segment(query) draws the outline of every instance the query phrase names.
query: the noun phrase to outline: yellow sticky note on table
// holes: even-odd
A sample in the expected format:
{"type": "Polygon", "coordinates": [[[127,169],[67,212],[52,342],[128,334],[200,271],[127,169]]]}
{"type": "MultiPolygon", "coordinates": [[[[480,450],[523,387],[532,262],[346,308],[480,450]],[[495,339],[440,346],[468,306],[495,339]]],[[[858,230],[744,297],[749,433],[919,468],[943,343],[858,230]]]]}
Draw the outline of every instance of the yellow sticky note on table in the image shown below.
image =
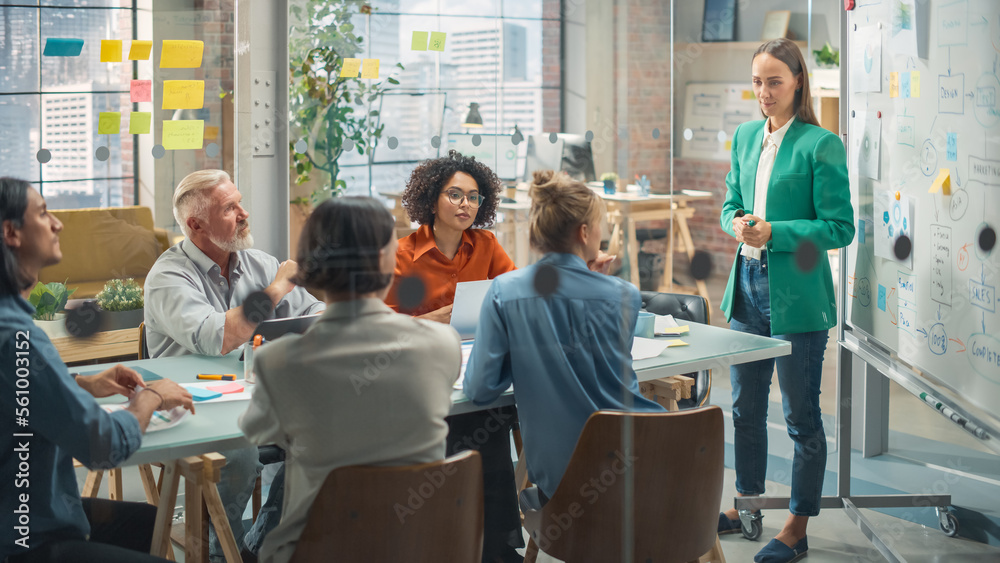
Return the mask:
{"type": "Polygon", "coordinates": [[[411,50],[416,51],[427,51],[428,43],[428,32],[424,31],[413,31],[411,42],[411,50]]]}
{"type": "Polygon", "coordinates": [[[98,130],[98,134],[120,134],[121,112],[100,112],[99,115],[98,130]]]}
{"type": "Polygon", "coordinates": [[[147,60],[149,59],[152,47],[152,40],[133,40],[131,43],[128,60],[147,60]]]}
{"type": "Polygon", "coordinates": [[[950,169],[943,168],[939,170],[939,174],[934,181],[931,187],[928,191],[928,193],[937,193],[940,189],[944,195],[950,195],[950,169]]]}
{"type": "Polygon", "coordinates": [[[204,81],[198,80],[165,80],[163,83],[163,96],[162,109],[201,109],[204,105],[204,81]]]}
{"type": "Polygon", "coordinates": [[[446,38],[447,33],[435,31],[430,33],[430,37],[429,50],[434,51],[439,51],[443,52],[445,48],[446,38]]]}
{"type": "Polygon", "coordinates": [[[379,59],[364,59],[361,71],[361,79],[379,79],[379,59]]]}
{"type": "Polygon", "coordinates": [[[682,346],[688,346],[689,344],[679,339],[675,339],[667,341],[667,348],[682,346]]]}
{"type": "Polygon", "coordinates": [[[742,93],[742,99],[745,100],[751,100],[755,99],[754,94],[752,90],[743,90],[742,93]]]}
{"type": "Polygon", "coordinates": [[[129,134],[146,134],[150,133],[151,116],[151,112],[131,112],[129,120],[129,134]]]}
{"type": "Polygon", "coordinates": [[[100,62],[122,62],[122,40],[101,40],[100,58],[100,62]]]}
{"type": "Polygon", "coordinates": [[[345,58],[343,61],[340,77],[352,78],[356,78],[361,68],[361,59],[353,58],[345,58]]]}
{"type": "Polygon", "coordinates": [[[218,126],[206,126],[204,136],[205,140],[215,140],[218,138],[219,128],[218,126]]]}
{"type": "Polygon", "coordinates": [[[911,71],[911,98],[919,98],[920,94],[920,75],[919,71],[911,71]]]}
{"type": "Polygon", "coordinates": [[[162,122],[162,144],[165,149],[170,150],[199,149],[203,148],[204,120],[167,120],[162,122]]]}
{"type": "Polygon", "coordinates": [[[160,68],[196,68],[201,67],[204,48],[204,42],[196,40],[164,40],[160,57],[160,68]]]}
{"type": "Polygon", "coordinates": [[[899,72],[890,72],[890,79],[889,90],[890,98],[895,98],[899,96],[899,72]]]}
{"type": "Polygon", "coordinates": [[[654,333],[657,335],[676,336],[690,332],[689,325],[682,325],[684,326],[670,327],[662,327],[654,333]]]}

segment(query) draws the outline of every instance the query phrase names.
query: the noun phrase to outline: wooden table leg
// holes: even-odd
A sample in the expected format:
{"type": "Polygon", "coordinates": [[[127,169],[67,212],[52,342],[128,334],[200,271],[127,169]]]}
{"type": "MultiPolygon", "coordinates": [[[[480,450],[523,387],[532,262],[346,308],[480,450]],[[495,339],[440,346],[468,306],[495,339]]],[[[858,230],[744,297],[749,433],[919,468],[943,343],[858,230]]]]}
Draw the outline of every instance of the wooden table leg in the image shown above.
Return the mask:
{"type": "Polygon", "coordinates": [[[630,264],[630,277],[629,281],[638,288],[640,287],[639,266],[639,248],[636,231],[636,221],[626,216],[624,220],[626,226],[628,253],[630,264]]]}
{"type": "Polygon", "coordinates": [[[122,472],[122,468],[114,468],[109,470],[109,480],[108,484],[109,490],[109,499],[112,500],[123,501],[122,472]]]}
{"type": "Polygon", "coordinates": [[[202,563],[208,561],[208,521],[205,515],[205,507],[203,501],[203,467],[204,463],[201,457],[193,456],[179,460],[180,470],[185,479],[185,562],[202,563]]]}
{"type": "Polygon", "coordinates": [[[85,483],[83,488],[82,495],[84,497],[96,498],[98,493],[104,472],[103,470],[90,470],[87,475],[85,483]]]}
{"type": "Polygon", "coordinates": [[[220,471],[226,462],[225,457],[217,453],[210,453],[200,456],[204,462],[203,471],[205,482],[202,488],[206,508],[213,523],[227,561],[241,561],[240,552],[227,518],[225,508],[221,500],[217,487],[220,477],[220,471]]]}
{"type": "Polygon", "coordinates": [[[162,486],[160,490],[159,500],[150,555],[166,557],[173,552],[170,543],[170,533],[174,507],[177,495],[180,474],[178,461],[165,463],[161,477],[162,486]]]}
{"type": "Polygon", "coordinates": [[[150,464],[142,464],[138,466],[140,477],[148,503],[158,505],[159,503],[159,492],[156,480],[153,475],[153,474],[150,464]]]}
{"type": "MultiPolygon", "coordinates": [[[[693,241],[687,222],[687,217],[693,214],[693,209],[684,207],[685,212],[677,214],[677,224],[688,255],[689,259],[693,260],[695,253],[693,241]]],[[[698,289],[698,293],[706,299],[711,305],[706,282],[702,279],[696,279],[696,285],[698,289]]]]}

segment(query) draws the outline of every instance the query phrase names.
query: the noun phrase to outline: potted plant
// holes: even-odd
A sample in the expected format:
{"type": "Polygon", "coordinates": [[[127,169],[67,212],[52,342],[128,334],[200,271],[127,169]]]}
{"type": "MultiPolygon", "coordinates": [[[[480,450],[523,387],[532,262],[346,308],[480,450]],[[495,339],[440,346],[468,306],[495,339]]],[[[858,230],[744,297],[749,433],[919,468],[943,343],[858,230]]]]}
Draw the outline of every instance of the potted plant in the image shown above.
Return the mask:
{"type": "Polygon", "coordinates": [[[34,316],[35,324],[48,335],[50,339],[69,336],[65,328],[65,307],[69,298],[77,289],[68,290],[65,283],[53,282],[46,284],[38,282],[29,295],[29,301],[36,309],[34,316]]]}
{"type": "MultiPolygon", "coordinates": [[[[381,98],[388,86],[400,83],[392,74],[378,80],[340,76],[345,59],[364,57],[364,38],[354,33],[353,15],[371,15],[372,7],[358,0],[301,0],[290,5],[291,29],[289,34],[290,82],[291,173],[296,185],[312,184],[313,188],[309,195],[293,198],[292,204],[314,206],[329,198],[343,193],[347,184],[340,176],[340,157],[352,151],[372,159],[376,145],[384,130],[380,117],[381,98]]],[[[397,62],[396,67],[402,70],[403,66],[397,62]]]]}
{"type": "Polygon", "coordinates": [[[99,330],[105,331],[139,327],[143,320],[143,290],[133,278],[126,279],[113,279],[108,281],[96,297],[97,302],[102,312],[99,330]]]}
{"type": "Polygon", "coordinates": [[[606,194],[610,195],[615,193],[616,189],[616,185],[619,178],[615,172],[607,172],[602,174],[600,178],[603,183],[605,195],[606,194]]]}
{"type": "Polygon", "coordinates": [[[839,50],[835,49],[827,42],[822,49],[812,51],[816,62],[817,68],[813,70],[811,86],[815,88],[830,89],[839,89],[840,84],[839,63],[839,50]]]}

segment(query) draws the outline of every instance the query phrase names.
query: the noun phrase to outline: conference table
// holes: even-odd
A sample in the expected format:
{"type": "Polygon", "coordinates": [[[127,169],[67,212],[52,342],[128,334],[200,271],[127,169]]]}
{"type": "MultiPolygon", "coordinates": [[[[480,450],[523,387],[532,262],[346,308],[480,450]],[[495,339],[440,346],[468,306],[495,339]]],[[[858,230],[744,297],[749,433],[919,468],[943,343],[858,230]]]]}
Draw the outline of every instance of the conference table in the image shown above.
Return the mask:
{"type": "MultiPolygon", "coordinates": [[[[196,414],[188,416],[175,427],[146,434],[140,449],[122,464],[128,466],[158,462],[164,464],[152,553],[163,557],[169,547],[169,525],[173,514],[179,475],[185,476],[185,526],[189,535],[193,533],[197,537],[186,539],[185,562],[200,562],[204,554],[202,513],[204,506],[213,522],[225,522],[215,485],[218,481],[218,472],[225,462],[224,458],[214,453],[250,445],[238,427],[238,418],[247,408],[247,400],[196,404],[196,414]]],[[[788,342],[701,324],[689,324],[690,332],[680,337],[688,346],[666,348],[659,356],[635,361],[633,366],[639,383],[681,374],[713,369],[791,354],[791,346],[788,342]]],[[[157,375],[183,384],[197,382],[197,373],[244,373],[238,351],[223,357],[183,356],[123,362],[128,366],[138,366],[157,375]]],[[[514,404],[514,393],[509,391],[489,405],[477,405],[468,400],[461,390],[454,390],[451,415],[514,404]]],[[[223,543],[235,547],[230,530],[223,543]]],[[[104,402],[121,402],[119,397],[100,400],[104,402]]],[[[111,366],[107,364],[89,368],[98,370],[111,366]]]]}

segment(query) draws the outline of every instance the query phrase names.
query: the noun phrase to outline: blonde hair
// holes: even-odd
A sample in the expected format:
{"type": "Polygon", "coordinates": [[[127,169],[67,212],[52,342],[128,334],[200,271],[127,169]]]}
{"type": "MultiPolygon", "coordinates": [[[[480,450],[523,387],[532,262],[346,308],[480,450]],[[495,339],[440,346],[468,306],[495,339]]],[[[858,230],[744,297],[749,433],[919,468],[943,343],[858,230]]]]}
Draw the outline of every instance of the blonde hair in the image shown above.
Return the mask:
{"type": "Polygon", "coordinates": [[[550,170],[533,171],[533,180],[529,192],[532,202],[530,213],[529,239],[531,246],[543,253],[552,252],[568,253],[573,251],[575,231],[582,225],[598,218],[604,209],[604,204],[595,192],[579,181],[573,179],[563,172],[554,172],[550,170]]]}
{"type": "MultiPolygon", "coordinates": [[[[766,53],[786,64],[794,77],[801,75],[802,79],[802,87],[796,91],[793,104],[794,114],[797,120],[809,124],[820,126],[813,108],[808,74],[805,60],[799,47],[791,40],[784,38],[779,38],[762,43],[753,54],[752,62],[759,54],[766,53]]],[[[766,118],[762,109],[760,109],[762,115],[766,118]]]]}
{"type": "Polygon", "coordinates": [[[188,218],[195,217],[203,220],[210,204],[208,192],[223,183],[231,181],[229,174],[222,170],[207,169],[194,172],[184,177],[178,185],[173,196],[172,203],[174,217],[185,236],[190,237],[190,230],[186,223],[188,218]]]}

